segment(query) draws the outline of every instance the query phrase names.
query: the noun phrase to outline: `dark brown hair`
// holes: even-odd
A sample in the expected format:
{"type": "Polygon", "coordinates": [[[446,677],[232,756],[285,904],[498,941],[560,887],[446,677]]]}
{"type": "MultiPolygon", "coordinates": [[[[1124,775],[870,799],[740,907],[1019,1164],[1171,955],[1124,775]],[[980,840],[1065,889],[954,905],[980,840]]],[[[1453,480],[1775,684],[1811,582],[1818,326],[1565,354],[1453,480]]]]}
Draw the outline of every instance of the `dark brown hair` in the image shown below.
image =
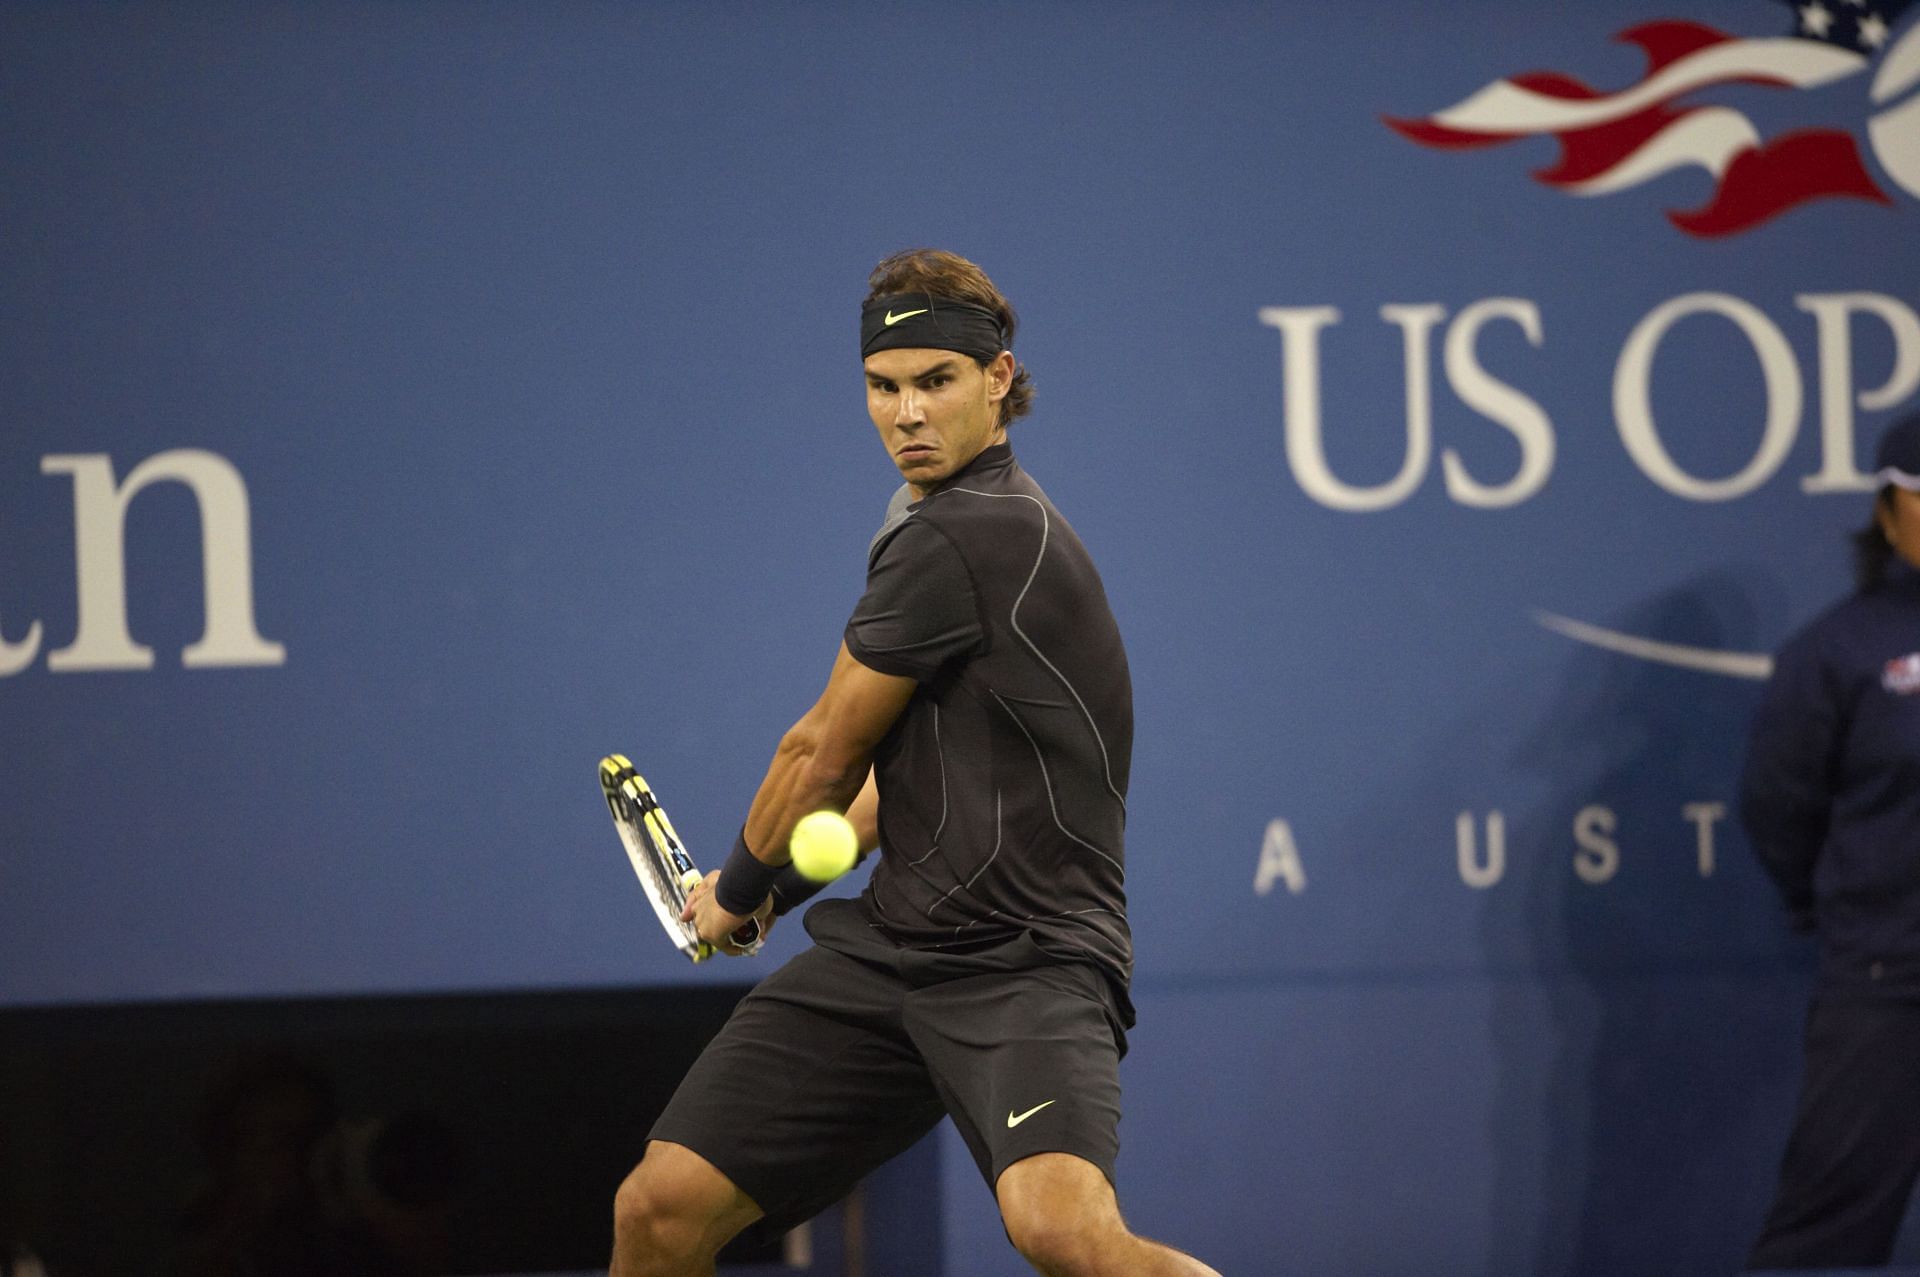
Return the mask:
{"type": "MultiPolygon", "coordinates": [[[[941,250],[920,248],[900,251],[882,260],[869,275],[869,291],[862,304],[904,292],[924,292],[974,303],[992,310],[1000,319],[1006,345],[1011,348],[1018,320],[1013,308],[980,267],[963,257],[941,250]]],[[[1015,374],[1007,395],[999,404],[999,425],[1003,427],[1030,412],[1033,395],[1032,379],[1024,365],[1016,361],[1015,374]]],[[[984,368],[992,361],[975,355],[976,362],[984,368]]]]}

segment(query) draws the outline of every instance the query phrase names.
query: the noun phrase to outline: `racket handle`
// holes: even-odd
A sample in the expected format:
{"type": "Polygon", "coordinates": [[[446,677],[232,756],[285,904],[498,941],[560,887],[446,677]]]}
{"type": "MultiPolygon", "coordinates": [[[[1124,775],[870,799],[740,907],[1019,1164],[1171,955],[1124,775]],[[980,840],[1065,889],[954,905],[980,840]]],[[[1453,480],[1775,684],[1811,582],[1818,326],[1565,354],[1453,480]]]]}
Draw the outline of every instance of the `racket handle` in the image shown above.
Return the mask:
{"type": "MultiPolygon", "coordinates": [[[[751,918],[731,934],[734,943],[744,948],[758,943],[761,938],[761,927],[758,918],[751,918]]],[[[681,878],[680,885],[684,893],[690,893],[705,880],[698,870],[689,869],[681,878]]],[[[712,946],[703,942],[693,961],[703,961],[715,952],[712,946]]]]}

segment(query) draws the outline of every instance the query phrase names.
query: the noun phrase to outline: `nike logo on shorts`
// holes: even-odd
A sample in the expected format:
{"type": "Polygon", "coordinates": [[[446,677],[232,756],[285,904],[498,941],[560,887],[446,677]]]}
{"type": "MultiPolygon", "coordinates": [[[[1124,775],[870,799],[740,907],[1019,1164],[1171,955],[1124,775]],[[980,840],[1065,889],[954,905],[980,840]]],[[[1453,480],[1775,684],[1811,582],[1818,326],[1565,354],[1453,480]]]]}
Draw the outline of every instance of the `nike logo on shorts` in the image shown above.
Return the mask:
{"type": "Polygon", "coordinates": [[[1041,1110],[1057,1101],[1049,1100],[1017,1115],[1010,1112],[1007,1121],[1007,1127],[1011,1129],[1017,1126],[1041,1110]]]}

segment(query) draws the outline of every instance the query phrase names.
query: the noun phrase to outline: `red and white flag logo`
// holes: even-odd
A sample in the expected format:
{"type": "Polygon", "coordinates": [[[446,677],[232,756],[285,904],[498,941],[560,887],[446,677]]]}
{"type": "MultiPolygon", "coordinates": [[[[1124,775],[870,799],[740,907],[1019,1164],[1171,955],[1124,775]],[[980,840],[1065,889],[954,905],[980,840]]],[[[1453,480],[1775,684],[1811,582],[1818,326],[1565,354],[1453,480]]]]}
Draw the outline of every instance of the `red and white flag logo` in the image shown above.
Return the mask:
{"type": "Polygon", "coordinates": [[[1698,23],[1665,19],[1629,28],[1616,38],[1641,49],[1649,65],[1637,82],[1612,92],[1598,91],[1570,75],[1546,70],[1497,80],[1454,105],[1422,119],[1386,119],[1397,132],[1422,145],[1444,149],[1486,148],[1529,137],[1552,136],[1561,144],[1560,161],[1533,176],[1571,195],[1601,196],[1636,187],[1675,170],[1697,165],[1716,179],[1712,196],[1699,208],[1667,212],[1674,225],[1695,236],[1716,237],[1741,233],[1803,203],[1844,197],[1889,205],[1894,202],[1863,160],[1857,136],[1843,129],[1808,127],[1765,138],[1746,113],[1725,104],[1682,101],[1718,86],[1755,85],[1790,91],[1818,88],[1876,68],[1868,94],[1874,111],[1865,130],[1883,176],[1920,198],[1920,92],[1896,101],[1920,81],[1920,23],[1890,45],[1894,21],[1913,0],[1809,0],[1795,5],[1796,33],[1785,37],[1739,38],[1698,23]]]}

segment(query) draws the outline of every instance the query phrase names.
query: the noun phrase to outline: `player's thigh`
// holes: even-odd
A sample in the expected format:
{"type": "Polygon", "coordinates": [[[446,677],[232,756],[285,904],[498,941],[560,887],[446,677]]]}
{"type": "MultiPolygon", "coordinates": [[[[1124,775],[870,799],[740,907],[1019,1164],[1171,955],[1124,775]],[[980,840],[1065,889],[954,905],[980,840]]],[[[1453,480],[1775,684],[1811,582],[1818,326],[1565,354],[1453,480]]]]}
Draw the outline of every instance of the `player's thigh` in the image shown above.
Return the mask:
{"type": "Polygon", "coordinates": [[[944,1115],[943,1103],[900,1022],[903,988],[891,974],[818,947],[803,952],[751,993],[694,1065],[651,1132],[651,1138],[691,1149],[751,1198],[775,1227],[795,1224],[844,1196],[863,1175],[920,1139],[944,1115]]]}
{"type": "Polygon", "coordinates": [[[1065,1152],[1091,1165],[1110,1183],[1118,1153],[1120,1039],[1101,989],[1099,973],[1090,967],[1062,965],[1015,973],[970,977],[916,991],[908,1000],[908,1029],[984,1179],[995,1186],[1009,1166],[1040,1154],[1065,1152]]]}

